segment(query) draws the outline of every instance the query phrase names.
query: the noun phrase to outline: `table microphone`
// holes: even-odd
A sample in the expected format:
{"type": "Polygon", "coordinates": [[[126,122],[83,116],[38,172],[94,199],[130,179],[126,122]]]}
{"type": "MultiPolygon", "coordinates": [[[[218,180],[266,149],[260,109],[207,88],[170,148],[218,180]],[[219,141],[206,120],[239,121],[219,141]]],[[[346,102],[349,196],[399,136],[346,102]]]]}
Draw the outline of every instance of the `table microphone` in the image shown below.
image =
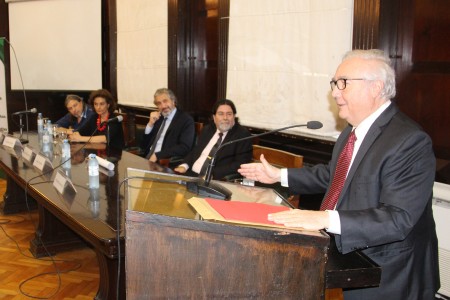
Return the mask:
{"type": "Polygon", "coordinates": [[[234,140],[224,143],[220,145],[215,153],[212,158],[206,172],[205,179],[200,179],[195,182],[191,182],[187,187],[189,191],[196,193],[202,196],[210,197],[218,199],[226,200],[230,200],[231,196],[231,192],[227,189],[219,184],[211,183],[212,171],[215,165],[216,156],[219,151],[224,147],[234,143],[270,134],[292,128],[301,127],[306,127],[309,129],[319,129],[323,127],[322,123],[318,121],[310,121],[305,124],[301,124],[293,125],[281,128],[250,136],[234,140]]]}
{"type": "Polygon", "coordinates": [[[22,120],[22,116],[25,115],[26,115],[27,130],[27,136],[28,134],[28,114],[37,112],[37,108],[33,108],[29,110],[20,111],[13,113],[12,116],[20,116],[19,127],[20,131],[20,135],[19,139],[22,144],[25,144],[29,142],[28,139],[26,139],[22,138],[23,134],[23,128],[24,126],[22,120]]]}
{"type": "Polygon", "coordinates": [[[33,108],[29,110],[20,111],[13,113],[12,112],[12,116],[20,115],[25,114],[33,114],[37,112],[37,109],[35,108],[33,108]]]}
{"type": "Polygon", "coordinates": [[[114,117],[102,122],[101,124],[103,124],[107,123],[107,124],[115,122],[119,122],[119,123],[123,121],[123,116],[119,115],[115,117],[114,117]]]}

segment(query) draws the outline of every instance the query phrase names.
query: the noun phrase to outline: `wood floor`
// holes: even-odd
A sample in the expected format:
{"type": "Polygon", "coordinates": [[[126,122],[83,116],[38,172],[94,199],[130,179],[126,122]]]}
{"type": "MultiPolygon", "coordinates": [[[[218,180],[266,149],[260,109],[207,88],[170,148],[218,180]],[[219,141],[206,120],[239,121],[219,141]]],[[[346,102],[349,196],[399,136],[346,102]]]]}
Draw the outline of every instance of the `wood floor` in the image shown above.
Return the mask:
{"type": "MultiPolygon", "coordinates": [[[[19,299],[73,299],[82,300],[94,298],[98,289],[99,279],[98,265],[95,253],[92,249],[86,248],[58,254],[53,257],[54,262],[49,258],[35,259],[28,250],[29,242],[33,239],[38,216],[36,210],[30,214],[24,213],[9,215],[0,215],[0,299],[14,300],[19,299]],[[47,275],[32,278],[37,275],[47,273],[47,275]],[[59,276],[54,273],[60,272],[59,276]]],[[[0,202],[3,202],[3,195],[6,189],[5,180],[0,179],[0,202]]]]}

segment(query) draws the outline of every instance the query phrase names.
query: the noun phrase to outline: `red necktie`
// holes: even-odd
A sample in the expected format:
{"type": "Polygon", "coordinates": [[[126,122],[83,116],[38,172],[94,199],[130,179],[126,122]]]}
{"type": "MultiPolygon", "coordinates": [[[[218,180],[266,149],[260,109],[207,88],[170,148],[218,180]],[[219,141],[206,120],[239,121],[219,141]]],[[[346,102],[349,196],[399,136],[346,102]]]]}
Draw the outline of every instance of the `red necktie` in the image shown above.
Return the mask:
{"type": "Polygon", "coordinates": [[[356,136],[353,129],[350,135],[345,146],[338,159],[334,177],[333,178],[330,189],[327,195],[323,201],[321,205],[320,210],[333,210],[335,207],[337,202],[343,186],[345,182],[348,170],[352,157],[354,146],[356,140],[356,136]]]}

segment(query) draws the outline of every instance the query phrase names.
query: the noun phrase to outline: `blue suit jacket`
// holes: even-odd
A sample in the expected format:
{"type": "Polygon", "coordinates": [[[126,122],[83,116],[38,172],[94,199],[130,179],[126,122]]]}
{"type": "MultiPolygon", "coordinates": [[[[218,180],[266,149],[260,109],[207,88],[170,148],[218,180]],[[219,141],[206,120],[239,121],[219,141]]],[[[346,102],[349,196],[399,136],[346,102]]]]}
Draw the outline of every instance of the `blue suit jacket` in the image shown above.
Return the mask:
{"type": "MultiPolygon", "coordinates": [[[[371,127],[364,139],[351,167],[336,208],[339,213],[341,225],[341,234],[335,236],[337,248],[344,254],[359,249],[382,267],[381,287],[345,291],[344,299],[434,299],[434,295],[440,285],[439,279],[437,239],[432,211],[432,191],[435,174],[435,160],[430,137],[416,124],[391,104],[380,116],[371,127]]],[[[331,161],[328,165],[318,165],[310,168],[288,169],[289,188],[293,194],[323,193],[327,192],[335,170],[338,157],[352,128],[348,127],[342,132],[335,145],[331,161]]]]}
{"type": "MultiPolygon", "coordinates": [[[[184,158],[192,148],[194,144],[195,132],[195,127],[193,119],[191,116],[177,108],[177,110],[166,132],[161,149],[161,151],[155,153],[157,159],[176,157],[184,158]]],[[[159,118],[155,123],[152,131],[148,134],[144,134],[143,139],[140,146],[143,151],[143,156],[146,157],[161,125],[164,118],[159,118]]]]}
{"type": "Polygon", "coordinates": [[[91,117],[95,117],[96,113],[92,110],[92,108],[85,103],[83,105],[85,106],[84,115],[81,119],[79,123],[78,123],[76,118],[71,115],[73,114],[67,113],[61,118],[57,121],[56,122],[60,127],[69,128],[73,128],[71,129],[77,130],[82,127],[87,123],[88,123],[91,117]]]}

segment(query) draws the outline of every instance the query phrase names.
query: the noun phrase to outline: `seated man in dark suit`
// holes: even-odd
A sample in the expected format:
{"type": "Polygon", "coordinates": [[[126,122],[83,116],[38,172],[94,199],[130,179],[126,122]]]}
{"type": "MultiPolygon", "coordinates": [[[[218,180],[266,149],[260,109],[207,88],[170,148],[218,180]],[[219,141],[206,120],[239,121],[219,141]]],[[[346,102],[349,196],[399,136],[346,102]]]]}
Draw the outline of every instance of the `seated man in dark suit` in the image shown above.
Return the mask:
{"type": "MultiPolygon", "coordinates": [[[[204,176],[208,165],[218,146],[223,143],[250,136],[250,132],[235,121],[236,109],[234,103],[226,99],[217,101],[213,108],[213,118],[214,122],[204,128],[199,138],[198,143],[190,153],[186,157],[181,165],[174,169],[176,172],[192,176],[204,176]]],[[[237,170],[241,164],[252,161],[252,140],[249,139],[241,142],[231,144],[222,148],[217,152],[215,165],[212,171],[212,178],[219,180],[228,175],[237,174],[237,170]]]]}
{"type": "Polygon", "coordinates": [[[177,98],[171,90],[165,88],[161,88],[156,91],[154,95],[154,103],[159,110],[150,112],[150,118],[145,130],[141,146],[143,150],[143,156],[153,162],[157,162],[161,159],[169,159],[173,157],[183,158],[187,155],[194,145],[195,129],[193,118],[176,107],[177,98]]]}

